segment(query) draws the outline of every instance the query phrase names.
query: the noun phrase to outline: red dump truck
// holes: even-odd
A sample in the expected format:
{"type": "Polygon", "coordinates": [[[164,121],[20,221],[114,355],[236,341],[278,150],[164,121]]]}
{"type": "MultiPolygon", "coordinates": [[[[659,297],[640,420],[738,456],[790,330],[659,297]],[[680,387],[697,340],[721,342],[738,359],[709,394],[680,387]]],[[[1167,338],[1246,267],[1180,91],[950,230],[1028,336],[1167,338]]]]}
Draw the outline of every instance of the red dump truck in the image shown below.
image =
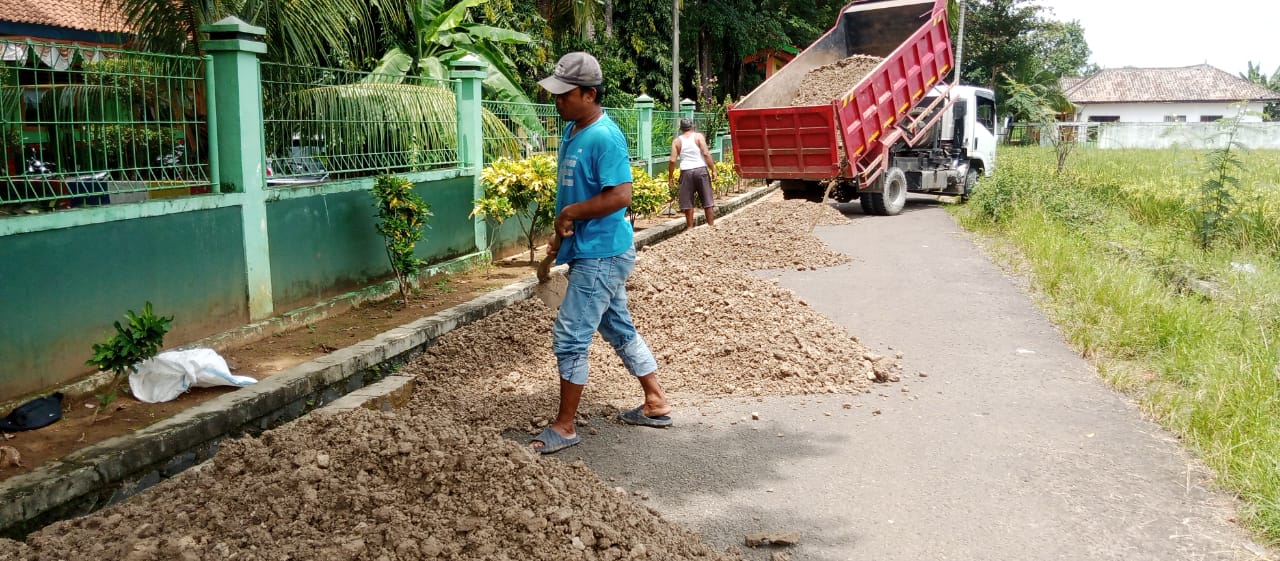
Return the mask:
{"type": "Polygon", "coordinates": [[[901,212],[908,192],[967,197],[979,175],[993,172],[996,141],[995,99],[991,90],[946,83],[954,62],[946,15],[946,0],[862,0],[845,6],[831,29],[728,111],[735,166],[741,177],[779,181],[784,197],[847,202],[857,199],[868,214],[891,215],[901,212]],[[842,95],[811,104],[795,103],[809,73],[856,55],[880,58],[875,66],[842,95]]]}

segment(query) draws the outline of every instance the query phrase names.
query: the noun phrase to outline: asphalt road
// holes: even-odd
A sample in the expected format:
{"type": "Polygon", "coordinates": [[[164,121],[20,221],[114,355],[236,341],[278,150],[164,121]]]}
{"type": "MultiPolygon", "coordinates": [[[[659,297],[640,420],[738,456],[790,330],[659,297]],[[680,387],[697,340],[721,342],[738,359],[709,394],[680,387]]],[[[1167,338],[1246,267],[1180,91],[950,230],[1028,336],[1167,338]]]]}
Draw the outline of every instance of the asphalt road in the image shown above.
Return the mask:
{"type": "Polygon", "coordinates": [[[904,354],[902,382],[876,386],[870,394],[717,401],[677,411],[677,427],[661,430],[607,424],[562,459],[581,458],[612,485],[622,487],[719,548],[742,543],[745,534],[760,531],[799,531],[801,544],[780,550],[743,548],[745,558],[764,560],[781,550],[793,560],[1128,560],[1273,559],[1234,524],[1234,500],[1219,490],[1173,436],[1147,420],[1128,399],[1107,387],[1088,363],[1071,350],[1021,287],[986,257],[937,202],[920,197],[898,217],[864,217],[854,204],[845,210],[852,220],[848,225],[818,228],[818,235],[834,249],[853,256],[852,264],[817,271],[767,272],[876,351],[904,354]]]}

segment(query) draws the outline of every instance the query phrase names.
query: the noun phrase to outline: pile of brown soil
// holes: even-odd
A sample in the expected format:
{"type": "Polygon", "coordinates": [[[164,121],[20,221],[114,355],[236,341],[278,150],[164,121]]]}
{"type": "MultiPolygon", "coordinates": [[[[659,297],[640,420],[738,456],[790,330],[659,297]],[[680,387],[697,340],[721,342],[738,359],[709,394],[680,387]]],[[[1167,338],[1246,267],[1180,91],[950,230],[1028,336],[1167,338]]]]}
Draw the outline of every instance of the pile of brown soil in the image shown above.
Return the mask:
{"type": "Polygon", "coordinates": [[[357,410],[337,415],[311,416],[258,437],[225,442],[213,464],[168,481],[127,502],[78,519],[56,523],[29,537],[27,544],[0,542],[0,558],[166,560],[224,559],[405,560],[512,560],[733,559],[702,544],[696,536],[667,522],[626,495],[608,487],[581,462],[539,461],[534,453],[489,429],[469,429],[443,415],[410,415],[357,410]]]}
{"type": "Polygon", "coordinates": [[[806,106],[828,104],[834,99],[847,93],[882,61],[882,58],[866,55],[854,55],[834,63],[815,68],[805,75],[797,95],[792,101],[791,106],[806,106]]]}
{"type": "MultiPolygon", "coordinates": [[[[821,267],[848,262],[848,257],[831,251],[809,232],[810,224],[844,222],[844,216],[831,207],[798,201],[774,199],[738,212],[714,228],[700,227],[643,251],[628,285],[629,306],[638,329],[659,360],[659,379],[676,407],[695,404],[708,397],[864,392],[872,379],[884,380],[897,376],[897,360],[872,355],[844,330],[771,281],[749,275],[744,269],[821,267]]],[[[420,411],[448,411],[467,422],[535,433],[553,416],[558,398],[556,366],[551,350],[551,312],[535,299],[513,306],[489,318],[447,334],[403,371],[420,379],[414,405],[420,411]]],[[[583,421],[640,404],[640,390],[607,343],[597,336],[590,353],[591,374],[580,411],[583,421]]]]}
{"type": "MultiPolygon", "coordinates": [[[[25,544],[0,539],[0,559],[306,559],[335,560],[484,559],[497,560],[734,559],[734,553],[719,553],[597,479],[582,463],[539,458],[520,444],[502,438],[501,428],[537,430],[555,410],[558,379],[550,347],[550,313],[536,298],[450,333],[403,370],[420,378],[414,403],[398,413],[355,412],[309,416],[258,437],[224,442],[212,463],[165,482],[125,502],[81,518],[57,523],[29,536],[25,544]]],[[[872,377],[891,378],[898,367],[894,360],[872,356],[842,329],[772,282],[747,274],[747,267],[818,267],[846,262],[809,233],[810,223],[844,221],[834,208],[774,198],[734,215],[715,229],[701,227],[643,252],[629,286],[636,323],[660,358],[662,380],[678,408],[709,396],[819,393],[864,391],[872,377]]],[[[599,340],[591,350],[592,373],[580,421],[589,435],[594,416],[637,404],[641,392],[608,346],[599,340]]]]}

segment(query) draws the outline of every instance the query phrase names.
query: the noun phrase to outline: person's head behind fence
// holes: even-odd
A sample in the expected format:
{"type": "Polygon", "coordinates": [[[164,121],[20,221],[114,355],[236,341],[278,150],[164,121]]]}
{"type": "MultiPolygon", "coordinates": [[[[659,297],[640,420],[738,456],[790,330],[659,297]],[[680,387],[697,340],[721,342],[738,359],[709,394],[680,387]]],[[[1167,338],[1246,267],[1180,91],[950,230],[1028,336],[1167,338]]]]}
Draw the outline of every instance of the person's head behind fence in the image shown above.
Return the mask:
{"type": "Polygon", "coordinates": [[[692,118],[682,118],[679,122],[679,127],[681,132],[687,132],[695,128],[695,124],[692,118]]]}

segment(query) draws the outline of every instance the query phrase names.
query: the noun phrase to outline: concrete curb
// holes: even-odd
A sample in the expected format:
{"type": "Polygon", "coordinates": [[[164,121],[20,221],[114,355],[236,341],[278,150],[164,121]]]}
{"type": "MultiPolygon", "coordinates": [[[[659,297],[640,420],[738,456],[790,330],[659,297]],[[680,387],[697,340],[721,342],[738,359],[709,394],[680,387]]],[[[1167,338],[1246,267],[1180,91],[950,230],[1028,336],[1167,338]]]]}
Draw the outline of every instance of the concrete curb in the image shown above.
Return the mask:
{"type": "MultiPolygon", "coordinates": [[[[406,404],[413,389],[412,378],[387,375],[448,331],[484,318],[533,296],[536,279],[531,277],[449,309],[415,321],[285,371],[254,384],[220,396],[143,429],[85,448],[30,472],[0,482],[0,537],[18,538],[58,520],[84,515],[104,506],[118,502],[212,457],[222,439],[269,430],[325,405],[326,414],[359,407],[387,410],[406,404]]],[[[644,247],[674,236],[685,229],[682,217],[645,230],[636,236],[636,247],[644,247]]],[[[719,207],[725,215],[756,201],[776,189],[774,184],[738,195],[719,207]]]]}

